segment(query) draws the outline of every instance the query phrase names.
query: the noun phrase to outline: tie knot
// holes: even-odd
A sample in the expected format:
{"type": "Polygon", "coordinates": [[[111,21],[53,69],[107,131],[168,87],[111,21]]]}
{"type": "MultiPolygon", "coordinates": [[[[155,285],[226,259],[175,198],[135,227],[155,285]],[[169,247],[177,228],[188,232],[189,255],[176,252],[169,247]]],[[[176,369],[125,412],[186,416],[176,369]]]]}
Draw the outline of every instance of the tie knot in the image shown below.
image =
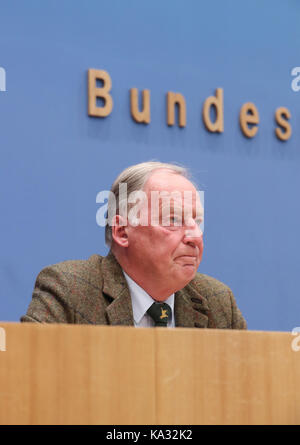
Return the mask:
{"type": "Polygon", "coordinates": [[[152,318],[154,320],[155,326],[166,327],[168,323],[168,322],[171,318],[172,313],[171,308],[167,303],[160,303],[154,302],[150,307],[147,311],[147,312],[152,318]]]}

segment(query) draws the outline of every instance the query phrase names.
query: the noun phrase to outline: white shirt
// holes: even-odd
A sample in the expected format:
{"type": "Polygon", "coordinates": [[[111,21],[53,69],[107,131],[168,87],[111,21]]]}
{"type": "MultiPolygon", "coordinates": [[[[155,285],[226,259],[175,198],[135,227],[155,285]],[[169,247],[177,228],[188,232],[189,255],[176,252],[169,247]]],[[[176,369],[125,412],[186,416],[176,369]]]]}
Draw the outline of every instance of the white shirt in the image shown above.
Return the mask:
{"type": "MultiPolygon", "coordinates": [[[[123,269],[124,275],[126,279],[129,289],[131,297],[133,313],[134,323],[135,327],[154,327],[154,322],[150,315],[146,313],[149,308],[154,302],[151,296],[125,273],[123,269]]],[[[167,327],[175,327],[174,312],[174,293],[167,298],[164,302],[168,304],[171,308],[172,312],[171,320],[169,318],[167,327]]]]}

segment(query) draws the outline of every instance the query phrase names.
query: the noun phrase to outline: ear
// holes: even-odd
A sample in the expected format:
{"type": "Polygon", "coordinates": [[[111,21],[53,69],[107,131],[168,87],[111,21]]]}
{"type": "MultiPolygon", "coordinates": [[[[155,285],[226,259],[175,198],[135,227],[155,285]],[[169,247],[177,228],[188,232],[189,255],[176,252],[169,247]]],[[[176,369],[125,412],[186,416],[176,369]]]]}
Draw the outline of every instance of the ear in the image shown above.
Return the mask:
{"type": "Polygon", "coordinates": [[[128,228],[126,219],[119,215],[115,215],[112,221],[112,237],[115,243],[122,247],[128,247],[128,228]]]}

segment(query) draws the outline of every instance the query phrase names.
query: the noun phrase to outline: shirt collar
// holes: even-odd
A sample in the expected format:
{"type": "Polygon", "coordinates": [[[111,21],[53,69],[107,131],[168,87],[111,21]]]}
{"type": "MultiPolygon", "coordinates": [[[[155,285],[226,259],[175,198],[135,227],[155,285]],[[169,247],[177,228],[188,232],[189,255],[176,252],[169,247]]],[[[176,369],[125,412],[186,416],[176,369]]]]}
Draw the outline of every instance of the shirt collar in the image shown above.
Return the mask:
{"type": "MultiPolygon", "coordinates": [[[[141,320],[149,308],[155,301],[148,293],[126,274],[123,270],[124,275],[126,279],[129,289],[131,297],[133,313],[134,320],[137,325],[141,320]]],[[[174,315],[174,293],[168,297],[164,302],[168,304],[171,308],[172,312],[172,318],[174,315]]]]}

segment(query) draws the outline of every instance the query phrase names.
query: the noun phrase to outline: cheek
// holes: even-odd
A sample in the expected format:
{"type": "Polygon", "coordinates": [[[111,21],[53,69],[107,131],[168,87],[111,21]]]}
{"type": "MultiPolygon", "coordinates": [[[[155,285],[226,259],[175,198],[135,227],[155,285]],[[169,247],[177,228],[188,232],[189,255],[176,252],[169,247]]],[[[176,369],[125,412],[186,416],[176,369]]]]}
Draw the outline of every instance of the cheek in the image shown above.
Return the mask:
{"type": "Polygon", "coordinates": [[[199,252],[201,258],[202,256],[203,250],[204,248],[203,239],[202,239],[200,244],[199,247],[199,252]]]}
{"type": "Polygon", "coordinates": [[[146,250],[153,257],[158,261],[162,262],[169,261],[173,256],[176,251],[179,247],[182,239],[182,234],[178,231],[171,231],[160,226],[161,227],[139,227],[138,229],[139,231],[138,236],[135,237],[135,241],[142,250],[146,250]]]}
{"type": "Polygon", "coordinates": [[[198,262],[197,267],[199,266],[202,260],[203,250],[203,242],[200,247],[199,245],[199,249],[198,262]]]}
{"type": "Polygon", "coordinates": [[[166,251],[168,252],[169,256],[173,257],[176,256],[176,253],[181,246],[182,236],[176,232],[172,232],[168,234],[170,235],[169,236],[165,236],[163,240],[163,244],[166,251]]]}

